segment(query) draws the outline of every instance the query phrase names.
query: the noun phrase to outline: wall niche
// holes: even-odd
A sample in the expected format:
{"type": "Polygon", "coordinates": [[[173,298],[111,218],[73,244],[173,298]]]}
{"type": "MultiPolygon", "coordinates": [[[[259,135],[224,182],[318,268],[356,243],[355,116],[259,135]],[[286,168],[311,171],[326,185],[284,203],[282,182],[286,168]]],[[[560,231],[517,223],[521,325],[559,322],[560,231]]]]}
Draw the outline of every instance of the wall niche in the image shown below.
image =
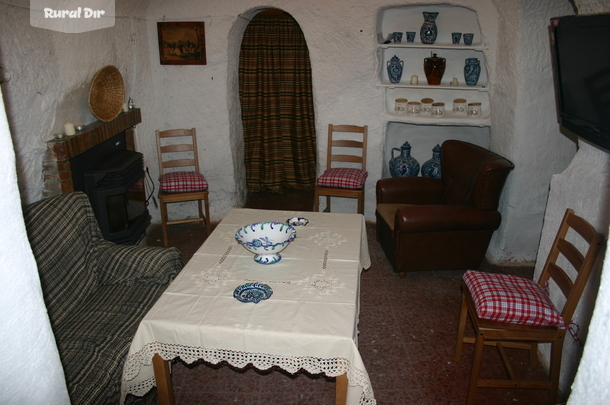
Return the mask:
{"type": "Polygon", "coordinates": [[[411,145],[411,154],[421,165],[432,157],[432,148],[448,139],[458,139],[489,149],[491,116],[489,89],[490,85],[486,59],[487,45],[483,43],[477,13],[469,8],[447,4],[432,4],[393,7],[382,10],[378,17],[377,25],[378,87],[384,90],[383,112],[386,118],[383,177],[390,177],[388,163],[392,156],[392,148],[399,148],[407,140],[411,145]],[[427,97],[437,103],[444,103],[444,115],[439,117],[428,113],[412,114],[396,109],[397,101],[420,102],[427,97]],[[424,70],[424,60],[434,55],[445,59],[446,68],[439,85],[429,85],[424,70]],[[420,30],[425,21],[424,12],[439,13],[436,18],[437,38],[433,44],[421,43],[420,30]],[[481,68],[477,84],[468,87],[465,78],[464,69],[467,59],[477,58],[481,68]],[[465,104],[480,103],[480,113],[476,115],[454,110],[455,99],[465,100],[465,104]],[[392,83],[388,71],[388,66],[395,57],[401,61],[402,75],[398,82],[392,83]],[[474,34],[472,44],[465,45],[463,38],[466,33],[474,34]],[[453,43],[451,35],[455,32],[461,33],[460,43],[453,43]],[[402,33],[402,39],[399,43],[392,39],[394,31],[402,33]],[[416,32],[413,42],[407,42],[407,31],[416,32]],[[411,81],[417,75],[417,83],[411,81]],[[454,78],[459,83],[456,87],[454,78]]]}

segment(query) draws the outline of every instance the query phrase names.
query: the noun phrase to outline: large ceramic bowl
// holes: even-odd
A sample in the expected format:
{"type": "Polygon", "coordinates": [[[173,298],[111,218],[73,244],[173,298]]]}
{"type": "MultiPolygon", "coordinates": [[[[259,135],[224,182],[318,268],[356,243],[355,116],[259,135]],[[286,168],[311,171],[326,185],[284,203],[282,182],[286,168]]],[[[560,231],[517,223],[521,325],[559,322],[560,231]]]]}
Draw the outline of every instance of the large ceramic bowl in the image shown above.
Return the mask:
{"type": "Polygon", "coordinates": [[[296,230],[285,223],[275,222],[260,222],[244,226],[238,230],[235,235],[236,240],[250,252],[255,254],[254,261],[260,264],[274,264],[281,260],[280,252],[285,249],[288,245],[296,236],[296,230]]]}

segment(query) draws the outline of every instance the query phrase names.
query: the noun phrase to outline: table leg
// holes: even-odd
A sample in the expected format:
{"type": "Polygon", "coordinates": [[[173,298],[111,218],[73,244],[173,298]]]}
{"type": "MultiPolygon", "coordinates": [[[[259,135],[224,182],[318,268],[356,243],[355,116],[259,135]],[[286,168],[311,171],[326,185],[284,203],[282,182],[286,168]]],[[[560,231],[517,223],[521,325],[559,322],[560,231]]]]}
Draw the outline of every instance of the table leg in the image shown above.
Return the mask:
{"type": "Polygon", "coordinates": [[[159,402],[159,405],[175,405],[172,381],[170,370],[169,361],[163,359],[159,354],[155,354],[152,361],[153,365],[159,402]]]}
{"type": "Polygon", "coordinates": [[[341,375],[336,377],[335,398],[335,405],[345,405],[347,400],[347,396],[348,382],[347,373],[341,375]]]}

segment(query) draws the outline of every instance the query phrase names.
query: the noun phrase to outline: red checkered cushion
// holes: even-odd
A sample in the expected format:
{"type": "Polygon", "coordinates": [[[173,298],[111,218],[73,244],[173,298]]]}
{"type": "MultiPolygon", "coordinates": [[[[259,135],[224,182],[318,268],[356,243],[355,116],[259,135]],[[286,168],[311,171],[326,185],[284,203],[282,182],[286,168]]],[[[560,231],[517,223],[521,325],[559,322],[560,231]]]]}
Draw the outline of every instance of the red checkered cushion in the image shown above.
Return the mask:
{"type": "Polygon", "coordinates": [[[165,192],[185,192],[200,191],[208,189],[208,182],[202,174],[193,171],[189,172],[179,171],[177,172],[173,172],[167,173],[159,177],[160,189],[165,192]]]}
{"type": "Polygon", "coordinates": [[[563,320],[550,299],[547,292],[544,288],[530,280],[520,277],[509,275],[488,273],[468,270],[463,277],[473,299],[479,318],[495,321],[519,324],[544,326],[549,325],[565,327],[563,320]]]}
{"type": "Polygon", "coordinates": [[[351,168],[332,168],[326,170],[321,177],[317,179],[317,184],[321,186],[355,189],[362,188],[368,175],[368,172],[364,170],[351,168]]]}

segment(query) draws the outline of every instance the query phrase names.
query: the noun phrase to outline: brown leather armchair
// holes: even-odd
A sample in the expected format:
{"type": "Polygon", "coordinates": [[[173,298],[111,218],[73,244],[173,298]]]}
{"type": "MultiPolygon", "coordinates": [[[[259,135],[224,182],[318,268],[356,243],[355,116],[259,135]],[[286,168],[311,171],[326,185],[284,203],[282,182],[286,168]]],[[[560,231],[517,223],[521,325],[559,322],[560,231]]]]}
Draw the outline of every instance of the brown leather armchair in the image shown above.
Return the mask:
{"type": "Polygon", "coordinates": [[[441,179],[418,177],[387,178],[379,180],[376,186],[377,207],[376,212],[376,236],[395,271],[402,276],[408,271],[459,269],[477,269],[481,264],[493,233],[501,224],[501,216],[497,209],[500,196],[507,176],[514,167],[513,163],[493,152],[463,141],[447,140],[441,146],[441,179]]]}

